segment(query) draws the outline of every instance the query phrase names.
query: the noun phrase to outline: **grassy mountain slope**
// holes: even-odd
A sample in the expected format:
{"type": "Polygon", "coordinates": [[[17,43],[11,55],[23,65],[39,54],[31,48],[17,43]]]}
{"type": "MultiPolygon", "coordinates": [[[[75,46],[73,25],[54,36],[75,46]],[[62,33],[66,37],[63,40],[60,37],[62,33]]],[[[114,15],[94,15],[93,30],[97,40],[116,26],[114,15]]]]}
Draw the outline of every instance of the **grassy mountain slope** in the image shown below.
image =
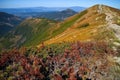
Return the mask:
{"type": "Polygon", "coordinates": [[[18,17],[11,14],[6,13],[4,12],[0,12],[0,36],[4,35],[5,34],[15,27],[17,25],[22,21],[21,18],[18,17]]]}
{"type": "Polygon", "coordinates": [[[28,19],[24,21],[18,26],[8,34],[6,35],[2,38],[1,38],[0,42],[1,48],[17,47],[18,47],[22,45],[23,46],[31,46],[31,45],[33,46],[40,43],[41,42],[47,39],[49,38],[47,37],[51,34],[48,32],[50,32],[52,27],[55,27],[57,22],[50,20],[44,19],[34,18],[36,19],[31,18],[33,19],[28,19]]]}
{"type": "Polygon", "coordinates": [[[110,41],[110,40],[114,41],[118,41],[120,33],[116,30],[119,30],[120,28],[119,24],[120,22],[119,23],[120,18],[119,20],[120,14],[119,16],[120,10],[107,6],[103,5],[96,5],[94,6],[89,8],[80,13],[73,16],[67,19],[62,23],[59,25],[61,25],[55,32],[54,30],[54,34],[58,34],[58,35],[54,37],[49,40],[48,40],[44,43],[49,44],[56,43],[64,41],[86,41],[97,40],[101,40],[110,41]],[[115,28],[114,30],[114,26],[118,28],[115,28]],[[112,28],[110,27],[111,25],[112,27],[112,28]]]}
{"type": "Polygon", "coordinates": [[[111,41],[118,45],[120,37],[120,31],[119,33],[120,28],[119,23],[120,25],[120,14],[119,16],[120,11],[117,9],[113,8],[103,5],[96,5],[94,6],[89,8],[73,16],[68,18],[64,21],[60,23],[51,20],[35,18],[28,19],[22,22],[19,26],[4,37],[0,39],[0,48],[4,48],[15,47],[25,46],[29,47],[30,46],[34,46],[38,45],[38,47],[41,42],[44,42],[45,44],[49,44],[62,42],[64,41],[68,42],[75,41],[100,41],[102,40],[107,41],[111,41]]]}
{"type": "MultiPolygon", "coordinates": [[[[37,45],[42,42],[48,39],[49,39],[54,36],[58,35],[60,33],[55,34],[57,33],[54,34],[54,30],[55,32],[58,27],[59,29],[60,23],[57,22],[52,20],[37,18],[29,18],[31,19],[27,19],[25,20],[13,30],[0,39],[0,48],[6,49],[7,48],[17,47],[24,46],[33,46],[37,45]]],[[[71,12],[68,14],[72,14],[72,11],[68,9],[69,10],[66,10],[60,13],[64,14],[62,13],[66,13],[71,12]]],[[[63,30],[62,31],[63,33],[63,30]]]]}
{"type": "Polygon", "coordinates": [[[11,80],[15,80],[19,79],[24,80],[28,79],[35,80],[39,79],[44,80],[53,80],[51,79],[58,80],[56,79],[63,80],[69,79],[72,80],[106,80],[119,80],[120,78],[120,46],[114,50],[108,42],[112,41],[113,42],[118,42],[120,38],[120,25],[119,10],[107,6],[101,5],[96,5],[86,10],[67,19],[64,22],[60,23],[51,20],[45,19],[34,18],[25,20],[21,24],[8,34],[0,40],[0,45],[6,47],[6,48],[10,46],[10,47],[29,46],[34,46],[29,48],[23,47],[19,49],[15,49],[8,51],[5,50],[3,53],[0,53],[0,79],[2,80],[6,79],[11,80]],[[45,45],[43,44],[39,47],[33,47],[40,43],[45,41],[45,44],[51,44],[49,45],[45,45]],[[63,41],[67,41],[63,43],[58,43],[63,41]],[[76,41],[77,42],[72,42],[72,41],[76,41]],[[84,41],[86,42],[81,42],[84,41]]]}

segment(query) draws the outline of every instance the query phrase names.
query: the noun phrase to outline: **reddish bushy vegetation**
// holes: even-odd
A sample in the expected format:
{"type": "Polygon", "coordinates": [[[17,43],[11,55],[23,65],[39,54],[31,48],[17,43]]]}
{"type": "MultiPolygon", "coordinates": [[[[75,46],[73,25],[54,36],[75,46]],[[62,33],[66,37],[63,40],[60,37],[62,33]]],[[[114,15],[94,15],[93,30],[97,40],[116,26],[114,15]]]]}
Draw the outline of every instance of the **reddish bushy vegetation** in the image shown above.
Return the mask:
{"type": "MultiPolygon", "coordinates": [[[[97,43],[88,42],[84,43],[78,42],[74,43],[69,44],[71,45],[69,49],[67,48],[63,48],[61,49],[65,51],[64,52],[57,54],[55,53],[58,51],[54,51],[51,47],[47,47],[45,46],[40,49],[35,49],[37,50],[23,48],[20,50],[14,50],[7,52],[3,52],[0,56],[0,80],[7,80],[5,79],[14,80],[97,80],[102,80],[106,78],[109,78],[110,75],[108,73],[109,67],[110,65],[108,60],[107,59],[107,55],[115,55],[114,51],[111,50],[105,42],[95,42],[97,43]],[[48,54],[44,57],[42,56],[47,53],[48,54]],[[44,53],[45,51],[46,49],[46,53],[44,53]]],[[[58,45],[59,46],[58,44],[56,47],[56,49],[58,45]]]]}

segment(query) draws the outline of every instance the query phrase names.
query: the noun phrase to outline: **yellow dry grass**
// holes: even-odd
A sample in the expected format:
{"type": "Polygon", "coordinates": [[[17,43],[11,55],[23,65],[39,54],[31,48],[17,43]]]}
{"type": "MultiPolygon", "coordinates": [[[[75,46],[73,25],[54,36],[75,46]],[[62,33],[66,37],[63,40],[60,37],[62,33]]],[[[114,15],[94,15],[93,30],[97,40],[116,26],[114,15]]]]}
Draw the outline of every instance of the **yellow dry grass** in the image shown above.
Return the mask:
{"type": "MultiPolygon", "coordinates": [[[[88,13],[80,18],[75,22],[74,23],[74,24],[65,31],[62,33],[46,41],[45,40],[45,44],[59,43],[60,42],[67,41],[65,42],[74,41],[87,41],[94,40],[95,37],[98,36],[97,32],[99,31],[99,27],[102,27],[100,26],[105,24],[105,16],[104,14],[100,14],[96,12],[98,11],[94,11],[96,10],[96,6],[95,9],[93,7],[92,11],[90,7],[88,10],[88,13]],[[83,24],[88,23],[88,21],[90,25],[86,27],[81,28],[77,28],[83,24]]],[[[67,19],[65,22],[70,20],[77,16],[79,14],[75,15],[67,19]]]]}
{"type": "MultiPolygon", "coordinates": [[[[62,33],[46,41],[45,42],[46,45],[54,43],[58,43],[62,42],[66,41],[64,42],[80,41],[87,41],[96,40],[96,38],[101,37],[100,39],[105,40],[102,38],[107,37],[106,34],[99,34],[104,32],[107,31],[108,31],[109,34],[109,30],[107,30],[106,22],[105,17],[106,19],[106,15],[103,13],[98,13],[97,10],[98,6],[93,6],[95,7],[92,7],[86,10],[88,11],[87,14],[84,15],[76,20],[72,26],[71,26],[66,30],[62,33]],[[89,25],[85,27],[81,27],[81,25],[85,24],[88,23],[89,25]],[[104,30],[104,31],[102,30],[103,28],[104,30]]],[[[72,19],[73,19],[79,15],[80,14],[77,14],[65,20],[64,22],[68,22],[72,19]]]]}
{"type": "Polygon", "coordinates": [[[60,42],[67,41],[65,42],[74,41],[86,41],[93,40],[96,35],[96,34],[98,30],[99,26],[98,27],[94,26],[89,26],[86,28],[81,29],[73,28],[75,29],[71,28],[67,29],[66,31],[58,35],[57,36],[46,41],[45,40],[45,44],[59,43],[60,42]]]}

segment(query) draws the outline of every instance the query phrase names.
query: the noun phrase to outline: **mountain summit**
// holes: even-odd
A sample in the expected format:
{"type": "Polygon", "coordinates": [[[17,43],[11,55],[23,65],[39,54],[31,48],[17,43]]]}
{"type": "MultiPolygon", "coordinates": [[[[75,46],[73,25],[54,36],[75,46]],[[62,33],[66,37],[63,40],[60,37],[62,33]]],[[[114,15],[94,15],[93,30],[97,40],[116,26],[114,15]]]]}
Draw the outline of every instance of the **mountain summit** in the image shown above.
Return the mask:
{"type": "Polygon", "coordinates": [[[114,40],[119,41],[120,39],[120,10],[104,5],[97,5],[93,6],[73,16],[67,19],[62,23],[61,24],[61,25],[65,25],[58,28],[58,31],[63,28],[67,28],[65,30],[58,35],[45,42],[47,44],[55,43],[65,41],[84,41],[101,40],[108,41],[112,40],[114,43],[114,40]]]}

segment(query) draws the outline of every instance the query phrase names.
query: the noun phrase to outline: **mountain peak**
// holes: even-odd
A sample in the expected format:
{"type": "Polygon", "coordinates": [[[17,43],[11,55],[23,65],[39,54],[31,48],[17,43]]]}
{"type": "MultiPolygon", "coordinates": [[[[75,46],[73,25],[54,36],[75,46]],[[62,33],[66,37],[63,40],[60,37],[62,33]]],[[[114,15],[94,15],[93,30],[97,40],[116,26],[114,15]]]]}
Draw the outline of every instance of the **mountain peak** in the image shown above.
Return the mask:
{"type": "Polygon", "coordinates": [[[108,13],[115,12],[119,12],[119,9],[117,9],[113,7],[101,4],[97,4],[89,8],[89,9],[93,10],[91,11],[95,10],[99,13],[101,14],[102,13],[108,13]]]}
{"type": "Polygon", "coordinates": [[[77,13],[75,11],[69,8],[60,12],[67,13],[77,13]]]}
{"type": "Polygon", "coordinates": [[[120,40],[119,34],[120,36],[119,29],[120,31],[120,27],[115,24],[120,24],[120,18],[117,17],[120,17],[120,10],[104,5],[100,4],[97,4],[71,17],[66,19],[62,24],[61,28],[69,27],[65,30],[65,31],[58,35],[54,38],[50,39],[51,40],[46,41],[46,44],[57,43],[57,42],[66,41],[75,41],[73,40],[82,41],[86,41],[99,40],[97,41],[102,40],[108,41],[110,40],[114,40],[117,36],[117,40],[119,38],[120,40]],[[115,32],[112,31],[114,30],[115,32]],[[114,34],[111,34],[112,33],[114,34]]]}

